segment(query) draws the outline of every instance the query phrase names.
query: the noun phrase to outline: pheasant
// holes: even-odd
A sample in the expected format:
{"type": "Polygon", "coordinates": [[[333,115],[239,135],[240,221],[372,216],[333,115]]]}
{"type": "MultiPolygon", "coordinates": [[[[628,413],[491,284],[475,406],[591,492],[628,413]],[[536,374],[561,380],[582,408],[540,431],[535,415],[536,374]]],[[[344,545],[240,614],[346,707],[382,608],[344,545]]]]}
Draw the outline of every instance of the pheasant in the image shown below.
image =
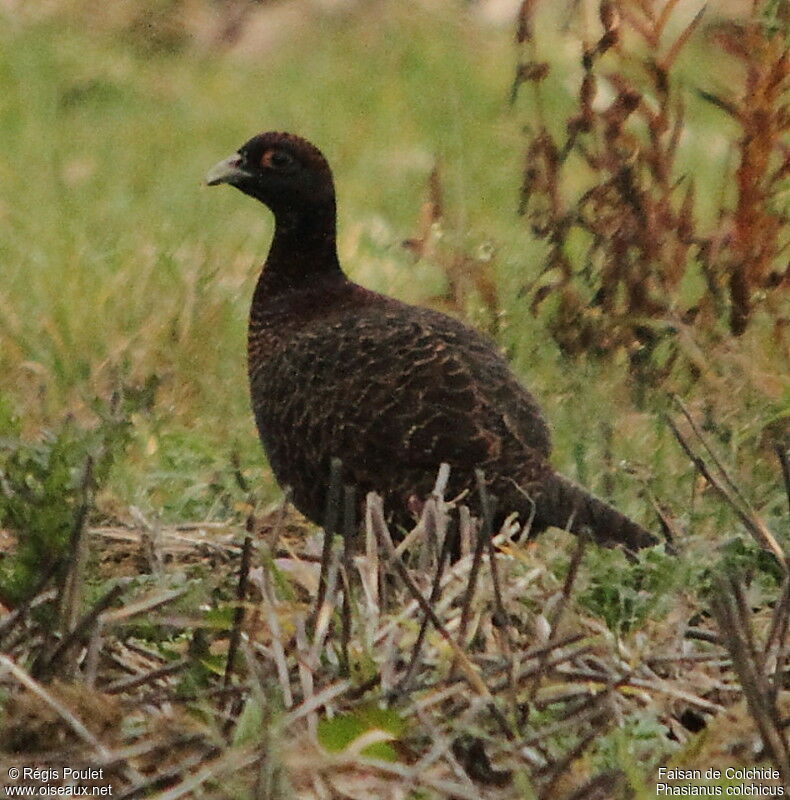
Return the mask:
{"type": "Polygon", "coordinates": [[[430,493],[440,464],[450,465],[448,497],[466,493],[473,508],[477,496],[475,470],[481,470],[488,490],[496,500],[495,525],[515,510],[535,534],[552,525],[576,533],[586,530],[596,542],[636,549],[658,543],[652,534],[608,504],[556,472],[550,464],[551,436],[537,401],[518,381],[492,342],[461,321],[431,309],[410,305],[355,284],[343,273],[336,250],[336,205],[332,171],[318,148],[292,133],[268,132],[253,137],[235,153],[212,168],[205,178],[208,185],[229,184],[266,205],[274,213],[275,227],[271,248],[253,294],[248,331],[248,372],[252,406],[263,447],[278,483],[290,488],[292,503],[309,519],[321,525],[325,512],[333,458],[342,461],[342,482],[355,486],[361,498],[372,489],[382,496],[388,518],[403,528],[412,524],[415,500],[430,493]]]}

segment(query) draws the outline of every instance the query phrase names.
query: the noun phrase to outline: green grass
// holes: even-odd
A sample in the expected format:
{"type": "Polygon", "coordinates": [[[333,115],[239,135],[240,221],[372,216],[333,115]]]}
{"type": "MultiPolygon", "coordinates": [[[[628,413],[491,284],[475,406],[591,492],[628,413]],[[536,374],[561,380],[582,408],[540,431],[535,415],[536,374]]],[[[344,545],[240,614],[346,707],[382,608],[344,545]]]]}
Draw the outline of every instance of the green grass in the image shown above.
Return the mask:
{"type": "MultiPolygon", "coordinates": [[[[341,257],[352,276],[367,285],[417,303],[435,292],[444,278],[438,265],[413,263],[399,242],[413,233],[429,170],[436,159],[442,164],[449,228],[447,235],[469,250],[493,241],[504,312],[501,340],[515,368],[542,400],[555,432],[557,465],[601,491],[608,471],[623,510],[645,517],[637,481],[622,479],[621,459],[685,514],[676,486],[692,473],[657,414],[667,403],[658,392],[643,411],[634,411],[623,365],[564,361],[516,291],[539,271],[541,251],[515,213],[521,166],[521,128],[531,120],[524,96],[512,110],[507,101],[515,56],[510,28],[487,27],[451,7],[403,4],[359,13],[309,19],[254,60],[185,48],[178,52],[147,50],[133,37],[55,20],[4,26],[0,38],[0,134],[4,143],[0,174],[0,385],[31,435],[71,414],[89,418],[92,397],[107,395],[119,382],[141,384],[154,375],[159,383],[153,410],[134,417],[135,439],[102,495],[104,511],[122,516],[130,503],[170,519],[229,513],[235,500],[230,458],[237,453],[244,473],[264,500],[278,496],[258,445],[248,408],[244,359],[246,313],[257,270],[266,253],[272,223],[267,211],[235,192],[200,186],[205,169],[261,128],[296,130],[320,144],[334,165],[339,196],[341,257]],[[612,466],[601,469],[606,424],[615,418],[612,466]]],[[[732,464],[752,456],[768,419],[782,413],[782,397],[774,391],[768,402],[749,380],[722,423],[732,464]]],[[[692,107],[692,132],[681,155],[715,191],[724,154],[705,146],[720,117],[698,103],[692,107]]],[[[568,73],[552,77],[547,97],[559,120],[572,100],[576,54],[554,36],[568,73]]],[[[763,463],[743,465],[758,496],[777,472],[763,463]]],[[[721,383],[725,392],[751,356],[748,339],[721,383]]],[[[691,53],[687,74],[697,75],[704,53],[691,53]]],[[[736,529],[725,512],[728,533],[736,529]]]]}

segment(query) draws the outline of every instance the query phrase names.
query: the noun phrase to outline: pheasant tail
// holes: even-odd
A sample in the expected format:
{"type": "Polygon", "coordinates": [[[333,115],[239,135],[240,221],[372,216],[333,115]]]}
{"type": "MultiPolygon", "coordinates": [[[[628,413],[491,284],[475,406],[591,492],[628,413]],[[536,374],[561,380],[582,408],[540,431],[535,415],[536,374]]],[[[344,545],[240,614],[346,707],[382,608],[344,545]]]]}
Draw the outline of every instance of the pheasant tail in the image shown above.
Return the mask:
{"type": "Polygon", "coordinates": [[[609,546],[620,544],[633,551],[657,544],[659,540],[645,529],[604,501],[596,497],[583,488],[554,472],[541,487],[536,518],[541,527],[552,525],[577,534],[587,532],[597,544],[609,546]]]}

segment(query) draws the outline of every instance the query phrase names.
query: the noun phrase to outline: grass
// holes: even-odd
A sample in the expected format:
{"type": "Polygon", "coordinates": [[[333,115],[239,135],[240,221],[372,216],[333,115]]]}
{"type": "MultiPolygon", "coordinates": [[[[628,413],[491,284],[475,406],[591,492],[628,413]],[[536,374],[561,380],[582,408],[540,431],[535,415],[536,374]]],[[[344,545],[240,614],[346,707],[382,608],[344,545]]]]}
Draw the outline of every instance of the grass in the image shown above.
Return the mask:
{"type": "MultiPolygon", "coordinates": [[[[501,217],[511,217],[517,182],[511,162],[519,121],[504,107],[510,58],[505,32],[481,30],[479,43],[450,12],[427,14],[423,20],[392,9],[375,25],[328,19],[299,32],[304,44],[298,59],[289,35],[258,63],[196,54],[139,53],[132,44],[51,23],[6,29],[0,60],[0,127],[6,147],[0,199],[4,280],[0,303],[2,385],[31,429],[83,408],[88,397],[111,388],[120,370],[127,380],[142,382],[155,373],[160,382],[155,416],[166,423],[167,436],[144,430],[144,451],[132,454],[131,469],[140,481],[126,479],[126,501],[142,502],[148,479],[157,475],[162,449],[191,450],[212,454],[218,464],[236,447],[258,467],[262,466],[247,408],[243,357],[246,310],[258,267],[265,254],[272,225],[267,212],[235,195],[199,185],[206,168],[261,128],[296,129],[323,145],[337,169],[340,199],[340,249],[350,272],[363,282],[416,300],[442,278],[438,271],[412,266],[398,242],[411,233],[427,174],[435,156],[447,164],[448,190],[459,227],[470,241],[488,239],[501,217]]],[[[194,460],[186,456],[180,468],[192,472],[194,460]]]]}
{"type": "MultiPolygon", "coordinates": [[[[519,290],[538,276],[546,250],[517,215],[524,127],[534,122],[522,96],[513,108],[507,104],[516,56],[511,28],[490,26],[450,5],[414,3],[364,6],[345,15],[310,14],[282,31],[254,58],[184,43],[174,49],[156,48],[137,29],[85,24],[78,10],[34,20],[10,16],[0,31],[0,264],[0,398],[14,413],[16,463],[44,465],[54,442],[66,441],[63,497],[78,505],[84,465],[102,431],[101,402],[119,390],[135,400],[124,408],[123,441],[99,490],[92,522],[179,523],[230,519],[238,527],[249,511],[250,492],[262,507],[280,497],[262,454],[248,408],[244,357],[247,304],[272,231],[268,212],[234,192],[200,186],[206,169],[262,128],[297,130],[320,145],[334,166],[339,196],[339,253],[351,276],[365,285],[419,303],[444,292],[447,278],[442,257],[415,262],[400,242],[415,235],[430,171],[438,162],[445,196],[442,246],[470,253],[489,247],[500,301],[498,339],[516,371],[541,399],[555,436],[554,464],[638,519],[649,520],[651,496],[686,530],[682,569],[658,552],[634,565],[613,553],[588,553],[578,581],[572,619],[588,636],[603,631],[599,655],[614,670],[668,641],[667,629],[705,611],[721,563],[743,577],[762,626],[781,579],[774,562],[749,539],[733,510],[702,482],[665,423],[677,392],[692,410],[737,483],[782,544],[787,545],[786,506],[773,446],[781,445],[790,405],[782,343],[768,335],[772,319],[757,320],[743,337],[703,343],[706,371],[696,380],[674,375],[638,405],[624,358],[564,357],[546,329],[547,308],[534,317],[519,290]]],[[[584,770],[623,768],[640,797],[650,797],[651,757],[693,757],[673,737],[670,704],[629,709],[626,721],[603,736],[584,770]]],[[[230,618],[234,588],[222,569],[194,578],[186,571],[161,579],[192,591],[176,619],[154,620],[140,639],[192,641],[194,682],[206,687],[225,660],[201,649],[197,630],[217,628],[212,614],[230,618]],[[191,610],[194,627],[180,621],[191,610]]],[[[722,185],[729,122],[711,105],[692,98],[679,160],[697,178],[697,211],[703,220],[713,215],[722,185]]],[[[520,613],[540,617],[559,595],[569,566],[569,538],[554,534],[516,558],[518,569],[540,572],[525,598],[514,599],[520,613]]],[[[547,116],[558,125],[572,112],[578,58],[550,15],[542,18],[555,69],[546,90],[547,116]]],[[[677,66],[688,87],[736,79],[737,68],[697,43],[677,66]]],[[[549,703],[532,722],[550,727],[565,713],[549,703]]],[[[464,310],[476,322],[486,315],[474,293],[464,310]]],[[[338,656],[329,646],[322,656],[328,675],[338,656]]],[[[376,652],[368,639],[358,645],[370,664],[376,652]]],[[[256,695],[248,713],[269,716],[256,695]]],[[[56,524],[68,534],[70,512],[56,524]]],[[[30,518],[50,519],[30,504],[30,518]]],[[[450,657],[435,640],[430,653],[450,657]]],[[[367,724],[351,710],[351,727],[367,724]]],[[[496,638],[482,621],[479,636],[496,638]]],[[[283,586],[291,584],[266,561],[283,586]]]]}

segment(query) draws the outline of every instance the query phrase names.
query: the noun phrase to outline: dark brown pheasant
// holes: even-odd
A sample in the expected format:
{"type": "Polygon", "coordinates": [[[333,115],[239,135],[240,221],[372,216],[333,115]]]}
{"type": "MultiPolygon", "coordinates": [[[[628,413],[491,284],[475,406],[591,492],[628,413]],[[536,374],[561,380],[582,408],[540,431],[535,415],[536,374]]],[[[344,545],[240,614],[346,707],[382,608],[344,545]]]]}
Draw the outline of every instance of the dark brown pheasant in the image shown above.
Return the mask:
{"type": "Polygon", "coordinates": [[[462,322],[432,310],[411,306],[356,285],[345,276],[338,262],[335,237],[336,213],[332,173],[321,152],[304,140],[291,134],[268,132],[252,138],[232,156],[214,167],[205,178],[209,185],[228,183],[267,205],[275,215],[275,235],[251,305],[248,349],[250,389],[257,426],[272,469],[281,485],[291,487],[293,504],[307,517],[320,524],[324,516],[331,460],[342,460],[344,482],[356,486],[362,498],[370,489],[382,494],[389,517],[404,527],[410,524],[413,499],[429,495],[441,462],[450,465],[449,497],[475,488],[475,468],[482,470],[500,511],[497,521],[516,510],[535,533],[551,525],[577,532],[586,528],[596,541],[635,549],[657,543],[650,533],[599,499],[557,474],[549,464],[550,436],[537,402],[519,382],[491,343],[462,322]]]}

